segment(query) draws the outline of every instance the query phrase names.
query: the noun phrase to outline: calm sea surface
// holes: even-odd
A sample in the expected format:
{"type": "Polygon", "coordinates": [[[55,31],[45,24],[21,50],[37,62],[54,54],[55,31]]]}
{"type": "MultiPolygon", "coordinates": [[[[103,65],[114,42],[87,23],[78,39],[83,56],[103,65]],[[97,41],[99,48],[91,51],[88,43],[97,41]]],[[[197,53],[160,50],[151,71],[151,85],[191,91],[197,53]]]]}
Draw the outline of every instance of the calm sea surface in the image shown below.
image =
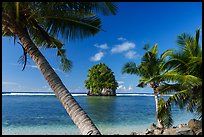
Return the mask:
{"type": "MultiPolygon", "coordinates": [[[[35,134],[39,135],[48,134],[70,134],[75,135],[80,134],[78,129],[71,120],[59,101],[54,95],[43,95],[45,94],[38,95],[34,95],[30,94],[26,95],[19,94],[11,95],[7,94],[3,94],[2,99],[2,134],[35,134]]],[[[146,128],[149,128],[151,123],[155,123],[155,107],[154,96],[147,94],[121,94],[115,97],[106,97],[88,96],[80,94],[73,95],[75,99],[88,114],[93,121],[101,132],[103,134],[129,134],[133,131],[140,132],[145,132],[146,128]]],[[[188,113],[182,109],[182,111],[174,107],[172,110],[174,121],[174,125],[178,125],[180,122],[187,123],[189,119],[196,117],[192,113],[188,113]]]]}

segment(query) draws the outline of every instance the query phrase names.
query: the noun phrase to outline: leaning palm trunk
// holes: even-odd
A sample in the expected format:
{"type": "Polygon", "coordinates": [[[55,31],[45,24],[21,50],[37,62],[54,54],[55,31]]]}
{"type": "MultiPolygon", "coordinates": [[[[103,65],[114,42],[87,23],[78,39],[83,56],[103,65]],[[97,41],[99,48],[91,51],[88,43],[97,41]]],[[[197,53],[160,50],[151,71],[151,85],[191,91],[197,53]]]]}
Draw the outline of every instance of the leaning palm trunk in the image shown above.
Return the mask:
{"type": "Polygon", "coordinates": [[[156,126],[160,128],[164,128],[163,127],[161,123],[161,121],[158,117],[158,93],[156,92],[154,92],[155,102],[156,107],[155,105],[156,109],[156,126]]]}
{"type": "Polygon", "coordinates": [[[80,106],[69,92],[58,76],[41,53],[36,46],[32,41],[27,31],[27,29],[18,29],[16,26],[13,31],[16,32],[19,39],[23,45],[26,51],[36,64],[42,73],[45,78],[57,97],[59,99],[66,111],[69,115],[73,121],[80,130],[83,135],[98,135],[102,134],[100,132],[86,113],[80,106]]]}

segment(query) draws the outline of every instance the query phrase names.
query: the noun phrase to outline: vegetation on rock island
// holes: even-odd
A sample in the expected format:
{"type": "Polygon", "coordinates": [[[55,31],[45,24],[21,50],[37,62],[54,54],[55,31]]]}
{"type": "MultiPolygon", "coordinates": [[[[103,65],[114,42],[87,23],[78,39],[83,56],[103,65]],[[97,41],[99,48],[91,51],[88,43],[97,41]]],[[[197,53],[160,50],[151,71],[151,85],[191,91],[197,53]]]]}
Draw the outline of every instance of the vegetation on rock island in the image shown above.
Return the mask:
{"type": "Polygon", "coordinates": [[[113,73],[111,69],[107,67],[104,63],[100,63],[100,64],[95,65],[90,69],[88,71],[88,79],[84,81],[85,85],[85,86],[88,90],[87,96],[88,95],[94,95],[111,96],[115,96],[116,94],[116,92],[115,92],[118,86],[118,84],[113,73]]]}

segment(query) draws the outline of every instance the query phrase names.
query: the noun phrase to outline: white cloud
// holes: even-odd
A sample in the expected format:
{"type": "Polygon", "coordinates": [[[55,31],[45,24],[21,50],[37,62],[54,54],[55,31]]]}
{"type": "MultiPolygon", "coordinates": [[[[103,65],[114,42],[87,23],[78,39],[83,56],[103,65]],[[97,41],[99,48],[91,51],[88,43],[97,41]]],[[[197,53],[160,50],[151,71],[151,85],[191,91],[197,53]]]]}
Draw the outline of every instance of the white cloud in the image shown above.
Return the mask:
{"type": "Polygon", "coordinates": [[[101,49],[108,49],[109,48],[107,44],[105,43],[100,45],[96,44],[94,46],[101,49]]]}
{"type": "Polygon", "coordinates": [[[3,85],[19,85],[17,83],[13,82],[2,82],[3,85]]]}
{"type": "Polygon", "coordinates": [[[39,68],[35,65],[26,65],[26,67],[29,67],[38,69],[39,68]]]}
{"type": "Polygon", "coordinates": [[[129,84],[129,87],[127,87],[123,85],[119,85],[117,89],[117,90],[124,91],[133,91],[132,85],[131,87],[129,84]]]}
{"type": "Polygon", "coordinates": [[[122,81],[117,81],[118,85],[117,89],[124,89],[122,90],[126,89],[124,85],[123,87],[124,82],[122,81]]]}
{"type": "Polygon", "coordinates": [[[124,82],[122,81],[117,81],[118,84],[124,84],[124,82]]]}
{"type": "Polygon", "coordinates": [[[118,37],[117,40],[123,41],[128,40],[126,38],[122,37],[118,37]]]}
{"type": "Polygon", "coordinates": [[[26,67],[28,67],[37,69],[39,68],[35,65],[26,65],[26,67]]]}
{"type": "Polygon", "coordinates": [[[103,52],[99,52],[97,53],[93,56],[92,56],[90,60],[93,61],[100,61],[104,55],[104,53],[103,52]]]}
{"type": "Polygon", "coordinates": [[[120,85],[116,88],[119,89],[123,89],[126,88],[122,85],[120,85]]]}
{"type": "MultiPolygon", "coordinates": [[[[39,68],[35,65],[26,65],[26,67],[35,68],[33,69],[37,69],[39,68]]],[[[56,71],[63,72],[63,71],[57,68],[58,69],[56,69],[52,67],[53,70],[56,71]]]]}
{"type": "Polygon", "coordinates": [[[131,50],[129,51],[125,54],[125,57],[129,59],[133,59],[136,58],[136,52],[131,50]]]}
{"type": "Polygon", "coordinates": [[[130,50],[130,49],[134,49],[135,47],[135,43],[131,42],[125,42],[119,45],[114,45],[116,46],[112,48],[111,51],[113,53],[119,53],[130,50]]]}
{"type": "Polygon", "coordinates": [[[132,86],[129,86],[127,90],[129,91],[133,90],[132,86]]]}
{"type": "MultiPolygon", "coordinates": [[[[35,65],[26,65],[26,67],[38,69],[39,68],[35,65]]],[[[19,64],[15,64],[11,63],[10,65],[19,66],[19,64]]]]}

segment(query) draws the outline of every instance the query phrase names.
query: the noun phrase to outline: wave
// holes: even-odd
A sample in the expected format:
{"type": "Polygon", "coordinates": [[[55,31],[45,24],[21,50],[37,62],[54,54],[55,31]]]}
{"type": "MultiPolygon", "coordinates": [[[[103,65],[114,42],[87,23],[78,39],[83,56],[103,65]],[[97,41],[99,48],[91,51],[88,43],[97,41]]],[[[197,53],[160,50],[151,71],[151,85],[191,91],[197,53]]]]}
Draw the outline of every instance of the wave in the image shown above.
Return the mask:
{"type": "MultiPolygon", "coordinates": [[[[46,95],[50,96],[54,96],[55,94],[51,92],[2,92],[2,95],[5,96],[48,96],[46,95]]],[[[155,96],[151,93],[116,93],[116,96],[155,96]]],[[[85,93],[71,93],[73,97],[74,96],[87,96],[87,94],[85,93]]],[[[171,95],[162,95],[165,96],[173,96],[171,95]]]]}
{"type": "MultiPolygon", "coordinates": [[[[129,93],[125,94],[125,93],[120,94],[120,93],[115,95],[120,96],[155,96],[153,94],[149,94],[148,92],[147,94],[141,93],[129,93]]],[[[173,96],[171,95],[161,95],[164,96],[173,96]]]]}
{"type": "Polygon", "coordinates": [[[118,96],[155,96],[151,94],[147,94],[135,93],[130,93],[132,94],[128,93],[127,94],[123,93],[121,94],[119,93],[115,95],[118,96]]]}
{"type": "MultiPolygon", "coordinates": [[[[56,94],[49,92],[3,92],[2,95],[5,96],[48,96],[46,95],[50,96],[54,96],[56,94]]],[[[73,96],[86,96],[86,94],[85,93],[81,93],[77,94],[78,93],[72,93],[73,96]]]]}
{"type": "Polygon", "coordinates": [[[44,95],[56,95],[54,93],[50,94],[52,93],[4,93],[1,95],[6,96],[19,96],[17,95],[22,96],[31,96],[44,95]]]}

